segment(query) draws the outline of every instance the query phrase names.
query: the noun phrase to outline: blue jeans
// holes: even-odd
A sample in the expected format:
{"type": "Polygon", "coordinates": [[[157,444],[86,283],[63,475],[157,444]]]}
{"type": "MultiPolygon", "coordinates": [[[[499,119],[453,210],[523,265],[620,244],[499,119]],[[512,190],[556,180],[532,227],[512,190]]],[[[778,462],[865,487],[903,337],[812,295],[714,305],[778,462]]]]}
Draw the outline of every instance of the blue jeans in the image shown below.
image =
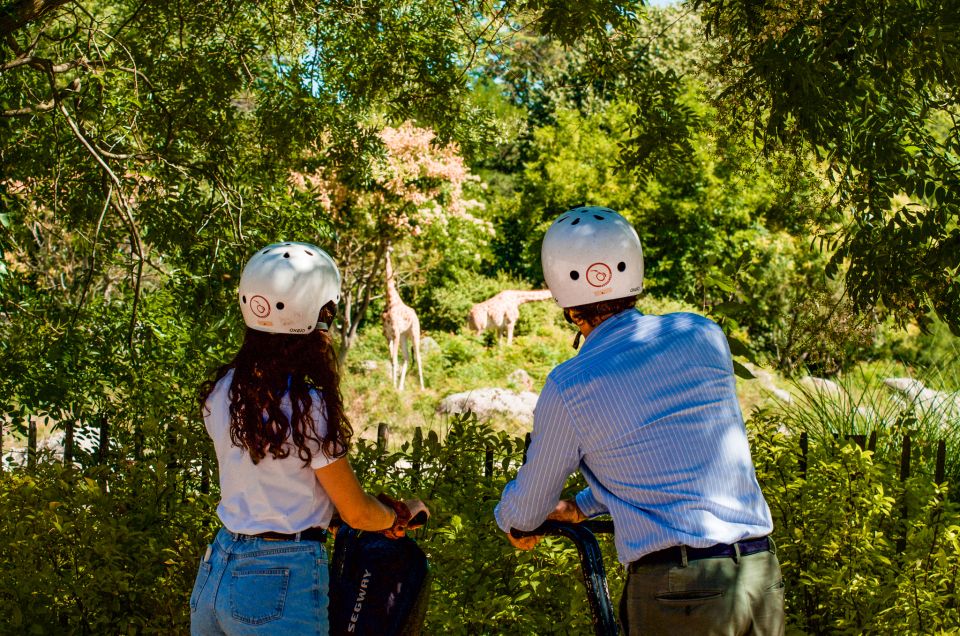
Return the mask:
{"type": "Polygon", "coordinates": [[[275,635],[328,635],[328,597],[329,577],[326,552],[322,543],[315,541],[271,540],[241,536],[221,528],[202,561],[190,599],[192,636],[275,635]]]}

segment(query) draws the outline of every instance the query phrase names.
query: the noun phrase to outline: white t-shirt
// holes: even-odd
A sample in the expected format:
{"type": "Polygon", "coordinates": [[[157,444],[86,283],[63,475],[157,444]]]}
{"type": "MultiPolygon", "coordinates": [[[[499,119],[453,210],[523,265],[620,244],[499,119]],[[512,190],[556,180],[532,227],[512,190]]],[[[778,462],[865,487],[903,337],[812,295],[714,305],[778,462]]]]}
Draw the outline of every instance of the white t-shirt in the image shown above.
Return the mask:
{"type": "MultiPolygon", "coordinates": [[[[229,391],[233,374],[231,369],[217,384],[207,399],[204,414],[205,426],[214,443],[218,461],[221,495],[217,513],[225,527],[230,531],[243,534],[257,534],[268,531],[294,533],[313,527],[327,527],[335,509],[330,499],[316,478],[314,471],[336,461],[328,457],[318,448],[314,449],[310,466],[305,466],[294,445],[290,441],[290,454],[284,459],[274,459],[269,452],[258,464],[254,464],[248,451],[233,445],[230,436],[229,391]]],[[[322,439],[326,429],[326,416],[321,410],[323,401],[317,392],[312,391],[311,415],[315,423],[318,437],[322,439]]],[[[292,410],[289,398],[285,397],[280,406],[289,417],[292,410]]]]}

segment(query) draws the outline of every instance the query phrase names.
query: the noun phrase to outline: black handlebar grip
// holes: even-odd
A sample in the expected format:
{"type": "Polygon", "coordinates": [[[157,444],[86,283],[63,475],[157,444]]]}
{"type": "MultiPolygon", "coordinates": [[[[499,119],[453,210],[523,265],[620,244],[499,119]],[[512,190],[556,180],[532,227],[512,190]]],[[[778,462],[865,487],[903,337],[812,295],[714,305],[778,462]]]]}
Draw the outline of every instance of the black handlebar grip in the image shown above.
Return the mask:
{"type": "Polygon", "coordinates": [[[408,528],[414,528],[422,526],[428,521],[429,515],[424,511],[420,511],[414,516],[410,520],[407,525],[408,528]]]}

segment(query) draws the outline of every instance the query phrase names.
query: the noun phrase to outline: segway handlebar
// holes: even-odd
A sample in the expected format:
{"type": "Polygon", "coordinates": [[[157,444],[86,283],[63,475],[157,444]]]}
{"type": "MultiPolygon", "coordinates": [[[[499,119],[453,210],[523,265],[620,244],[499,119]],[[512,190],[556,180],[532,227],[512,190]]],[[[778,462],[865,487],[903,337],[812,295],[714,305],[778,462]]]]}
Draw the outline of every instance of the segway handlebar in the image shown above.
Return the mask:
{"type": "Polygon", "coordinates": [[[579,523],[563,522],[548,520],[532,531],[519,531],[511,528],[511,535],[515,538],[549,535],[566,537],[572,541],[577,549],[580,559],[584,582],[593,618],[594,628],[596,636],[617,636],[619,629],[612,603],[610,599],[602,556],[595,534],[599,533],[608,534],[614,533],[613,520],[596,520],[592,519],[579,523]]]}
{"type": "Polygon", "coordinates": [[[416,529],[425,525],[429,517],[427,513],[423,511],[421,511],[411,518],[407,525],[407,529],[416,529]]]}
{"type": "Polygon", "coordinates": [[[543,536],[545,535],[570,537],[571,527],[585,528],[593,534],[613,534],[614,530],[613,521],[608,519],[589,519],[579,523],[564,522],[549,520],[545,521],[538,527],[530,531],[522,531],[515,529],[511,529],[511,535],[515,538],[521,538],[533,536],[543,536]]]}

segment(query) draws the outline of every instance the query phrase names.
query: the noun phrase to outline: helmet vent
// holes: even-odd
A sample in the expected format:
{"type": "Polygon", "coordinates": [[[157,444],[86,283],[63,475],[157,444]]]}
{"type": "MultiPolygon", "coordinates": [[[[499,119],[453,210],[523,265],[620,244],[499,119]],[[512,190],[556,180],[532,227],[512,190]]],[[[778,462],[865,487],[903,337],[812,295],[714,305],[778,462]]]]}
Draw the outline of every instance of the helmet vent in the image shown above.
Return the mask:
{"type": "Polygon", "coordinates": [[[568,216],[564,216],[557,221],[557,223],[561,223],[565,221],[569,218],[568,216]]]}
{"type": "Polygon", "coordinates": [[[276,306],[276,309],[280,310],[284,309],[285,305],[283,302],[277,302],[275,306],[276,306]]]}
{"type": "Polygon", "coordinates": [[[308,250],[304,250],[307,255],[312,256],[314,255],[313,252],[312,252],[308,250]]]}
{"type": "Polygon", "coordinates": [[[285,252],[283,256],[285,258],[289,258],[290,256],[289,252],[285,252]]]}
{"type": "Polygon", "coordinates": [[[580,222],[580,218],[577,218],[572,221],[571,225],[576,225],[580,222]]]}
{"type": "Polygon", "coordinates": [[[266,249],[262,252],[261,253],[261,254],[265,254],[269,253],[269,249],[270,248],[266,249]]]}
{"type": "Polygon", "coordinates": [[[601,221],[605,219],[605,217],[595,214],[593,215],[596,220],[601,221]]]}
{"type": "Polygon", "coordinates": [[[245,304],[247,302],[245,294],[243,297],[242,295],[242,302],[245,304]]]}
{"type": "Polygon", "coordinates": [[[626,264],[622,261],[618,263],[617,267],[618,271],[623,272],[624,272],[626,268],[626,264]]]}
{"type": "Polygon", "coordinates": [[[575,270],[574,270],[570,272],[570,278],[575,281],[579,279],[579,273],[575,270]]]}

